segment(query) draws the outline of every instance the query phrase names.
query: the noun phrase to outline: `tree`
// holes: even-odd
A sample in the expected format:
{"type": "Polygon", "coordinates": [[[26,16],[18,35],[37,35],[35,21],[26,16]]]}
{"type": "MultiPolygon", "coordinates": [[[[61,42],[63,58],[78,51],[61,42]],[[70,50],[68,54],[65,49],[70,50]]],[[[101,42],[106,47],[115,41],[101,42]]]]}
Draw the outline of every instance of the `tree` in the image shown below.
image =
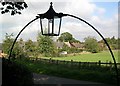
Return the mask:
{"type": "Polygon", "coordinates": [[[26,41],[25,44],[25,51],[28,52],[33,52],[35,49],[35,43],[31,40],[30,39],[26,41]]]}
{"type": "Polygon", "coordinates": [[[90,52],[95,53],[99,52],[99,48],[98,43],[96,39],[92,37],[88,37],[86,38],[85,39],[85,46],[86,50],[90,52]]]}
{"type": "Polygon", "coordinates": [[[6,33],[5,38],[3,41],[2,46],[3,52],[7,54],[9,54],[10,48],[11,48],[11,44],[12,44],[14,39],[11,37],[13,37],[13,33],[9,35],[10,34],[6,33]]]}
{"type": "MultiPolygon", "coordinates": [[[[111,49],[116,50],[114,49],[118,49],[118,43],[119,37],[117,40],[114,36],[111,38],[105,38],[109,45],[110,45],[111,49]]],[[[100,42],[103,41],[104,42],[102,39],[100,42]]]]}
{"type": "Polygon", "coordinates": [[[38,33],[37,41],[38,45],[38,51],[42,54],[47,57],[49,56],[53,56],[55,52],[55,48],[53,42],[53,41],[50,36],[44,36],[40,34],[42,33],[38,33]]]}
{"type": "MultiPolygon", "coordinates": [[[[14,34],[10,34],[10,35],[6,33],[5,38],[3,41],[2,46],[4,54],[5,53],[9,55],[10,51],[12,45],[14,40],[13,35],[14,34]]],[[[17,58],[20,57],[21,58],[24,54],[23,49],[20,47],[19,42],[16,42],[12,51],[12,56],[13,58],[17,58]]]]}
{"type": "Polygon", "coordinates": [[[65,42],[69,42],[67,41],[72,42],[80,42],[74,38],[73,38],[72,34],[68,33],[70,32],[64,32],[66,33],[62,33],[60,37],[59,36],[58,41],[65,42]]]}
{"type": "Polygon", "coordinates": [[[25,43],[25,52],[26,52],[28,56],[35,56],[36,52],[37,54],[36,42],[33,42],[33,41],[29,39],[29,41],[28,39],[25,43]]]}
{"type": "Polygon", "coordinates": [[[0,8],[1,12],[1,14],[10,13],[12,14],[10,15],[21,14],[21,10],[22,10],[28,7],[26,3],[27,2],[19,2],[12,0],[14,1],[10,1],[4,2],[6,1],[2,2],[1,3],[2,7],[0,8]]]}

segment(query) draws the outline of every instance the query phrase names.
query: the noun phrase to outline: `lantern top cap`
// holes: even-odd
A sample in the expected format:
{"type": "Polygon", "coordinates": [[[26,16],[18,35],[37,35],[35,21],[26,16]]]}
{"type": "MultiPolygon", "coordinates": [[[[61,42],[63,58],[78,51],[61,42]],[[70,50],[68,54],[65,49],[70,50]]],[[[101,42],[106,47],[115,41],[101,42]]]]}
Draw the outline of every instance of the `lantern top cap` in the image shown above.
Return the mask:
{"type": "Polygon", "coordinates": [[[40,15],[36,17],[40,17],[42,19],[47,18],[47,19],[60,18],[64,16],[66,16],[62,13],[56,13],[53,8],[53,4],[54,3],[50,2],[50,6],[47,12],[43,14],[37,14],[40,15]]]}

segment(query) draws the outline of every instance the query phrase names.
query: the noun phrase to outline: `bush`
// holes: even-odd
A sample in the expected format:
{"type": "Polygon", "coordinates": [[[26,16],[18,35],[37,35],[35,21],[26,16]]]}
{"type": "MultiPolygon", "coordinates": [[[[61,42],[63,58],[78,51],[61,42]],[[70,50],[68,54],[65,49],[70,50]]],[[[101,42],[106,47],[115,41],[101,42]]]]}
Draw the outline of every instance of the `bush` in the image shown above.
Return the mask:
{"type": "Polygon", "coordinates": [[[29,70],[29,69],[26,68],[28,67],[21,65],[23,64],[19,64],[13,61],[10,61],[6,59],[2,59],[2,79],[3,83],[2,81],[2,86],[11,86],[9,85],[21,86],[25,85],[32,86],[33,83],[32,74],[29,70]]]}

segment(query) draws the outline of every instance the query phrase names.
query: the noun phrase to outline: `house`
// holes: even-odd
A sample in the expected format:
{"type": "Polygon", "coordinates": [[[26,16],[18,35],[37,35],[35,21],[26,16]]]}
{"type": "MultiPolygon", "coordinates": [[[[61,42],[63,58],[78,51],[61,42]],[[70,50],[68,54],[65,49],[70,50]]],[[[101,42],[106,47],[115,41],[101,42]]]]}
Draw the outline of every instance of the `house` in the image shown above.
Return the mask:
{"type": "Polygon", "coordinates": [[[77,42],[78,43],[74,42],[64,42],[67,46],[71,48],[75,48],[84,49],[84,44],[77,42]]]}
{"type": "Polygon", "coordinates": [[[61,42],[57,41],[59,42],[54,42],[54,43],[57,48],[58,49],[62,49],[64,45],[64,44],[65,43],[61,42]]]}
{"type": "Polygon", "coordinates": [[[73,47],[70,42],[64,42],[64,44],[71,48],[73,47]]]}
{"type": "Polygon", "coordinates": [[[72,46],[76,48],[83,49],[84,49],[84,44],[77,42],[79,43],[73,43],[75,42],[71,43],[72,46]]]}

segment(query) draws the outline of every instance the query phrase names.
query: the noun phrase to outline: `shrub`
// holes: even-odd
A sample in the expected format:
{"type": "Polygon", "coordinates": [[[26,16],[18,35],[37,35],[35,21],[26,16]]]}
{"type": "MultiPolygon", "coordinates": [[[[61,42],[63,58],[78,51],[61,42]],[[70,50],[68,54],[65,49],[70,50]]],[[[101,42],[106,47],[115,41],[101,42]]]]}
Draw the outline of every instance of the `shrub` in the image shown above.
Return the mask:
{"type": "Polygon", "coordinates": [[[2,86],[7,86],[11,85],[20,86],[27,85],[32,86],[33,83],[32,74],[29,70],[29,69],[26,68],[28,67],[21,65],[23,64],[19,64],[13,61],[10,61],[6,59],[3,59],[2,62],[2,79],[3,83],[2,81],[2,86]]]}

